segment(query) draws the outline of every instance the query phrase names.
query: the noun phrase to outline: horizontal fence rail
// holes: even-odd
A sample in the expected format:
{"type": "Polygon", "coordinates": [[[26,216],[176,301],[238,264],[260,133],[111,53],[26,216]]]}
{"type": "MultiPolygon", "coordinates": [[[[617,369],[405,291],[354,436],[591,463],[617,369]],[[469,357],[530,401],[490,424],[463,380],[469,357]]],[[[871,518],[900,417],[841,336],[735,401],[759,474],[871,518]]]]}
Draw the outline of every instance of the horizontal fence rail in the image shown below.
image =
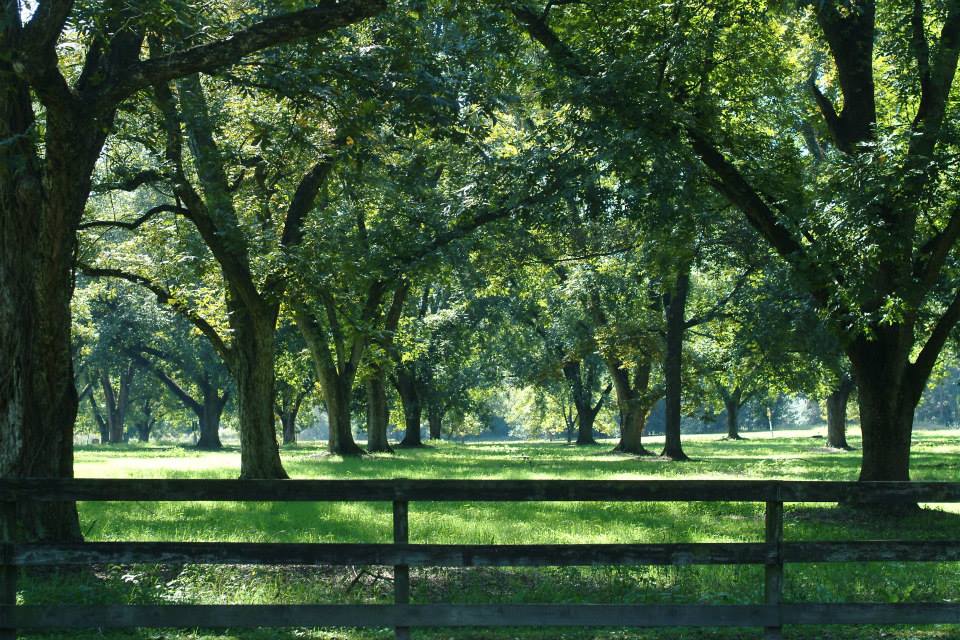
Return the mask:
{"type": "Polygon", "coordinates": [[[783,570],[786,563],[859,562],[960,562],[960,541],[783,541],[783,502],[859,502],[882,505],[923,502],[960,503],[960,483],[883,483],[695,480],[658,481],[636,480],[286,480],[282,481],[200,480],[25,479],[0,481],[0,640],[15,638],[17,631],[56,628],[207,627],[393,627],[397,638],[408,639],[414,627],[610,626],[615,627],[726,626],[763,628],[765,639],[780,639],[783,625],[838,624],[960,624],[960,605],[949,603],[883,604],[783,603],[783,570]],[[393,544],[161,542],[20,543],[13,533],[17,502],[77,501],[356,501],[389,502],[393,504],[393,544]],[[385,565],[394,567],[394,605],[60,605],[54,607],[16,604],[17,570],[24,567],[137,563],[307,565],[385,565]],[[689,502],[765,502],[764,542],[751,543],[559,544],[514,545],[416,544],[409,541],[409,511],[411,502],[516,502],[520,501],[689,502]],[[693,565],[762,565],[764,569],[764,602],[745,605],[463,605],[410,603],[410,567],[489,567],[693,565]]]}

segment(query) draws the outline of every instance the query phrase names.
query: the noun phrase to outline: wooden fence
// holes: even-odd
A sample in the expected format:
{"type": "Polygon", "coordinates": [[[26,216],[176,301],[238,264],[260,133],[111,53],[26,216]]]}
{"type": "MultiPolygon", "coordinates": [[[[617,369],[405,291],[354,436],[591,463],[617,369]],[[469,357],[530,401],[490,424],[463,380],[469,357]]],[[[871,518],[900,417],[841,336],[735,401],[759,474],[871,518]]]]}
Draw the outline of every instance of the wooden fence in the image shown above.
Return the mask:
{"type": "Polygon", "coordinates": [[[753,481],[424,480],[309,480],[267,481],[213,480],[0,480],[0,640],[15,638],[17,631],[54,628],[395,627],[397,638],[409,638],[414,627],[577,626],[647,627],[703,626],[761,627],[766,638],[780,638],[782,625],[841,624],[917,624],[960,623],[960,603],[873,604],[783,603],[783,564],[812,562],[919,561],[960,561],[960,541],[901,541],[785,542],[783,538],[783,502],[832,502],[851,500],[891,505],[904,502],[960,503],[960,483],[876,483],[753,481]],[[77,501],[368,501],[393,503],[393,544],[162,542],[89,542],[74,544],[28,544],[15,541],[10,531],[18,502],[77,501]],[[15,604],[18,567],[99,564],[104,563],[185,563],[299,565],[390,565],[394,566],[395,605],[274,605],[44,606],[15,604]],[[596,501],[624,502],[675,501],[765,502],[765,541],[752,543],[497,545],[410,544],[407,508],[417,501],[439,502],[596,501]],[[482,605],[410,604],[409,567],[428,567],[644,565],[688,565],[749,564],[765,566],[764,602],[750,605],[482,605]]]}

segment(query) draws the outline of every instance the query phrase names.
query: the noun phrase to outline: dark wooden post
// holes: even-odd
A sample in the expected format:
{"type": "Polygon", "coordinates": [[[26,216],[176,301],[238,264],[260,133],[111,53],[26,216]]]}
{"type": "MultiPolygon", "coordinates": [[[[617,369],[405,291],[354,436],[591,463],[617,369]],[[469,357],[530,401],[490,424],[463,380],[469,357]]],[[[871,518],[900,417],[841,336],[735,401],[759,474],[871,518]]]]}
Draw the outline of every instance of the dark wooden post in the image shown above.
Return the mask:
{"type": "Polygon", "coordinates": [[[765,628],[764,636],[765,640],[782,640],[782,627],[779,623],[782,617],[780,606],[782,602],[783,582],[783,556],[782,552],[783,534],[783,501],[766,501],[765,534],[765,541],[768,547],[767,558],[765,568],[765,603],[769,606],[776,606],[778,625],[765,628]]]}
{"type": "MultiPolygon", "coordinates": [[[[395,500],[393,504],[393,531],[395,544],[409,544],[408,504],[407,500],[395,500]]],[[[408,565],[395,565],[394,570],[395,604],[409,604],[410,600],[409,571],[408,565]]],[[[395,630],[395,636],[397,640],[407,640],[411,638],[410,628],[397,626],[395,630]]]]}
{"type": "Polygon", "coordinates": [[[12,607],[16,606],[17,588],[17,568],[13,563],[13,546],[16,536],[16,502],[0,502],[0,542],[3,548],[0,569],[0,604],[10,607],[0,620],[0,640],[15,640],[17,635],[12,623],[12,607]]]}

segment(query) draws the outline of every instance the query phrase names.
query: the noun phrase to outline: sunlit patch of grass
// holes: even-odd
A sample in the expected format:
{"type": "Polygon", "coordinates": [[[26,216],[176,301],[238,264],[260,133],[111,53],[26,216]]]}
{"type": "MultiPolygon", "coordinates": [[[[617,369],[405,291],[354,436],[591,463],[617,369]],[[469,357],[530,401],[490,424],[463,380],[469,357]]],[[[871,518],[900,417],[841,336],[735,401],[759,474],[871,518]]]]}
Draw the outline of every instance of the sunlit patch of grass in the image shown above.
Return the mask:
{"type": "MultiPolygon", "coordinates": [[[[595,447],[577,447],[558,442],[441,443],[427,449],[350,459],[326,455],[322,444],[308,443],[282,449],[285,468],[294,478],[554,478],[583,479],[762,478],[851,480],[857,477],[860,453],[830,451],[808,431],[781,437],[748,433],[748,441],[722,442],[716,436],[688,438],[685,447],[694,460],[685,464],[614,454],[612,440],[595,447]]],[[[754,503],[425,503],[410,505],[410,540],[422,543],[589,543],[759,541],[763,535],[763,505],[754,503]]],[[[388,603],[393,595],[390,568],[306,568],[136,565],[73,572],[35,573],[22,580],[24,602],[145,603],[388,603]]],[[[601,567],[521,569],[413,569],[413,602],[752,603],[761,600],[762,567],[601,567]]],[[[392,538],[389,503],[227,503],[125,502],[80,504],[82,527],[90,540],[386,542],[392,538]]],[[[785,598],[798,602],[955,602],[960,576],[957,563],[864,563],[787,565],[785,598]]],[[[131,445],[115,447],[81,447],[76,454],[76,473],[82,477],[237,477],[239,451],[201,452],[180,447],[131,445]]],[[[956,539],[960,525],[957,507],[889,521],[855,518],[828,505],[790,504],[786,509],[787,540],[905,539],[956,539]]],[[[488,640],[495,638],[592,640],[726,638],[757,637],[755,630],[594,630],[528,629],[520,630],[417,630],[417,639],[488,640]]],[[[123,633],[76,632],[42,635],[50,639],[266,640],[296,638],[358,640],[393,637],[388,630],[297,630],[166,632],[146,630],[123,633]]],[[[912,476],[918,480],[960,481],[960,434],[936,430],[916,433],[912,476]]],[[[877,638],[878,628],[820,627],[787,629],[785,638],[877,638]]],[[[959,637],[955,627],[926,627],[914,629],[884,628],[885,637],[898,639],[959,637]]],[[[861,445],[855,431],[849,440],[856,449],[861,445]]]]}

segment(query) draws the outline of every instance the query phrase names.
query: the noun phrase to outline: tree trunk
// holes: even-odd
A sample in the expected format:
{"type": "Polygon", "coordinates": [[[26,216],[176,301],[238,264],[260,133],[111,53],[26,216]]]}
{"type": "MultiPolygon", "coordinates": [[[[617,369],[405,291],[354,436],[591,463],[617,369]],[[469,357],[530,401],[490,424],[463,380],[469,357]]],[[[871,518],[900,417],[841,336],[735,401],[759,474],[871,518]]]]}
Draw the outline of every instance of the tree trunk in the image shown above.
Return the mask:
{"type": "Polygon", "coordinates": [[[199,428],[199,437],[196,445],[197,449],[212,451],[213,450],[221,450],[223,446],[219,434],[220,423],[223,410],[227,400],[227,395],[219,396],[215,387],[201,388],[203,402],[201,412],[198,416],[199,428]]]}
{"type": "Polygon", "coordinates": [[[672,291],[668,294],[665,307],[666,323],[666,347],[663,367],[665,382],[665,447],[661,455],[676,461],[685,461],[690,459],[682,449],[681,437],[682,353],[685,330],[685,309],[689,285],[689,267],[679,273],[672,291]]]}
{"type": "Polygon", "coordinates": [[[427,411],[429,428],[429,436],[431,440],[438,440],[442,438],[442,422],[444,413],[442,405],[438,402],[429,402],[427,411]]]}
{"type": "Polygon", "coordinates": [[[827,412],[827,445],[832,448],[846,450],[852,450],[846,439],[846,414],[849,396],[854,387],[852,377],[844,375],[836,387],[826,398],[827,412]]]}
{"type": "Polygon", "coordinates": [[[278,414],[281,422],[282,440],[284,445],[292,445],[297,443],[297,419],[302,402],[307,395],[306,391],[297,391],[292,389],[288,389],[289,394],[283,394],[283,403],[279,408],[278,414]]]}
{"type": "Polygon", "coordinates": [[[149,442],[150,435],[155,424],[156,420],[153,414],[152,406],[150,400],[148,400],[144,403],[143,410],[143,418],[141,422],[136,425],[138,438],[140,442],[149,442]]]}
{"type": "Polygon", "coordinates": [[[375,367],[373,372],[365,382],[367,398],[367,429],[368,435],[367,448],[368,452],[394,452],[388,441],[387,432],[389,415],[387,403],[385,372],[382,367],[375,367]]]}
{"type": "Polygon", "coordinates": [[[108,440],[110,444],[117,444],[125,442],[126,438],[125,427],[125,420],[129,402],[129,394],[135,370],[131,362],[125,371],[121,373],[118,390],[116,390],[107,372],[101,373],[101,384],[104,394],[107,410],[108,440]]]}
{"type": "Polygon", "coordinates": [[[721,391],[726,412],[727,432],[726,440],[741,440],[745,439],[739,433],[739,411],[744,402],[742,389],[738,386],[732,393],[728,393],[724,390],[721,391]]]}
{"type": "Polygon", "coordinates": [[[345,380],[334,370],[325,370],[317,375],[321,380],[328,416],[329,428],[328,450],[334,454],[346,456],[362,455],[364,451],[354,440],[352,429],[350,409],[350,400],[352,389],[352,380],[345,380]]]}
{"type": "Polygon", "coordinates": [[[258,322],[243,308],[233,303],[231,311],[231,325],[234,331],[235,355],[232,362],[237,389],[241,458],[241,479],[283,479],[288,477],[281,463],[276,435],[273,411],[274,397],[274,323],[266,320],[258,322]]]}
{"type": "MultiPolygon", "coordinates": [[[[90,187],[90,177],[106,133],[88,120],[79,121],[61,108],[47,109],[44,136],[46,147],[42,162],[35,147],[37,139],[30,92],[26,84],[14,74],[10,63],[19,35],[18,3],[5,2],[0,8],[0,254],[0,414],[0,477],[69,478],[73,476],[73,429],[78,406],[71,351],[71,303],[76,242],[75,230],[84,210],[90,187]]],[[[24,538],[63,541],[81,539],[75,503],[48,503],[24,506],[18,511],[24,538]]]]}
{"type": "Polygon", "coordinates": [[[92,387],[92,385],[88,392],[88,397],[95,423],[97,425],[100,436],[100,444],[107,444],[109,440],[109,427],[101,412],[96,400],[92,387]]]}
{"type": "Polygon", "coordinates": [[[926,380],[918,380],[909,374],[909,344],[903,348],[904,340],[896,341],[895,327],[882,327],[876,330],[877,338],[871,341],[859,337],[850,347],[850,357],[857,390],[863,446],[863,456],[860,477],[860,481],[909,481],[910,455],[914,410],[926,380]]]}
{"type": "Polygon", "coordinates": [[[405,434],[399,446],[408,447],[423,447],[421,432],[422,416],[422,405],[417,382],[413,373],[399,366],[396,373],[396,387],[401,400],[403,410],[405,426],[405,434]]]}
{"type": "Polygon", "coordinates": [[[282,431],[282,445],[293,445],[297,443],[296,416],[290,412],[285,412],[280,416],[282,431]]]}
{"type": "Polygon", "coordinates": [[[623,363],[614,357],[605,358],[608,371],[612,379],[620,415],[620,441],[613,451],[638,455],[654,455],[642,445],[642,437],[652,405],[652,398],[648,396],[651,367],[649,361],[643,362],[637,366],[632,385],[629,371],[623,368],[623,363]]]}
{"type": "Polygon", "coordinates": [[[570,388],[572,398],[577,414],[577,445],[595,445],[596,441],[593,434],[593,427],[596,414],[593,410],[591,393],[589,386],[584,384],[582,377],[582,363],[578,361],[571,361],[564,364],[562,370],[570,388]]]}
{"type": "Polygon", "coordinates": [[[741,440],[745,439],[739,434],[739,425],[738,421],[739,409],[739,404],[733,400],[726,400],[725,402],[727,429],[727,440],[741,440]]]}

